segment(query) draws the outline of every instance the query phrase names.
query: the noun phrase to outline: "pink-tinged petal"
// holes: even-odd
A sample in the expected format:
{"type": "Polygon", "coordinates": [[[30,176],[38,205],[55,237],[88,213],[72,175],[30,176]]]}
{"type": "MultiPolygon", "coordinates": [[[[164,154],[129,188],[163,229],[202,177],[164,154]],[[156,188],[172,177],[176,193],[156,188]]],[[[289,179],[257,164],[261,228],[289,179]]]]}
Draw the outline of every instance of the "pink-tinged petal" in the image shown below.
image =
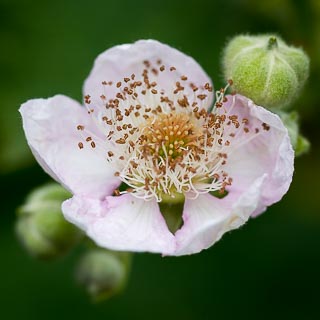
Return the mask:
{"type": "Polygon", "coordinates": [[[280,200],[287,191],[291,183],[294,169],[293,165],[294,161],[294,154],[286,127],[277,115],[259,106],[256,106],[251,100],[239,95],[233,97],[229,96],[226,108],[233,105],[231,113],[238,115],[240,119],[244,118],[249,120],[247,127],[249,132],[242,131],[237,133],[237,138],[233,141],[228,155],[228,159],[224,169],[233,180],[232,185],[229,189],[230,193],[235,193],[239,194],[247,190],[256,179],[263,175],[267,175],[262,188],[262,192],[258,206],[253,214],[256,215],[264,211],[266,207],[280,200]],[[257,128],[259,133],[254,133],[257,128]]]}
{"type": "Polygon", "coordinates": [[[63,204],[62,209],[66,219],[77,225],[81,228],[86,231],[87,235],[92,239],[100,246],[113,250],[135,251],[140,252],[146,251],[167,254],[171,254],[175,248],[175,239],[168,229],[166,224],[160,212],[159,207],[156,201],[146,201],[139,199],[128,194],[117,197],[108,197],[103,201],[88,198],[78,197],[74,197],[63,204]]]}
{"type": "Polygon", "coordinates": [[[253,211],[257,208],[261,194],[262,186],[266,176],[262,176],[255,181],[248,189],[239,196],[228,196],[222,199],[219,199],[209,194],[200,195],[196,200],[186,199],[184,207],[183,218],[184,223],[181,229],[176,232],[177,248],[174,254],[178,256],[183,255],[196,253],[208,248],[218,241],[227,231],[238,228],[246,222],[253,211]]]}
{"type": "Polygon", "coordinates": [[[74,194],[90,195],[92,197],[101,198],[111,194],[119,183],[118,179],[114,176],[114,172],[108,165],[104,148],[103,142],[96,128],[86,110],[75,101],[67,97],[60,95],[47,99],[38,99],[30,100],[22,105],[20,109],[23,122],[23,126],[28,143],[34,155],[44,170],[56,180],[61,183],[74,194]],[[88,134],[89,131],[95,143],[95,148],[88,142],[81,135],[88,134]],[[78,125],[82,125],[86,128],[83,132],[76,129],[78,125]],[[79,141],[83,141],[84,149],[80,149],[78,145],[79,141]]]}
{"type": "MultiPolygon", "coordinates": [[[[166,95],[170,95],[176,87],[176,82],[179,81],[185,88],[184,94],[195,96],[190,86],[191,82],[199,87],[211,82],[210,78],[201,67],[194,59],[171,47],[154,40],[141,40],[131,44],[125,44],[113,47],[99,55],[95,61],[94,66],[84,85],[84,95],[89,94],[95,102],[103,94],[110,98],[114,98],[117,91],[117,87],[103,86],[102,81],[111,81],[115,83],[119,81],[123,81],[123,77],[130,77],[132,73],[136,75],[136,80],[141,80],[143,71],[146,67],[143,61],[147,61],[151,64],[149,74],[150,82],[156,81],[158,85],[158,89],[163,89],[166,95]],[[156,74],[152,73],[153,68],[159,69],[164,64],[165,70],[156,74]],[[187,76],[188,80],[181,80],[181,76],[187,76]],[[176,69],[174,72],[169,70],[173,65],[176,69]]],[[[206,92],[208,96],[206,105],[209,106],[212,101],[213,94],[210,92],[206,92]]]]}

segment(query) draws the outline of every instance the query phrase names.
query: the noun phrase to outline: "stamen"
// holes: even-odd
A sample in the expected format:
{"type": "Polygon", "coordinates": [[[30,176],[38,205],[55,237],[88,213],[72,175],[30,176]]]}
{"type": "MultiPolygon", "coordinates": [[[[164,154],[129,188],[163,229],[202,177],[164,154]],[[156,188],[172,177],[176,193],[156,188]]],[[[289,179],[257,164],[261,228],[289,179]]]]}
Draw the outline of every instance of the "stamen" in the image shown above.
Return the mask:
{"type": "MultiPolygon", "coordinates": [[[[218,191],[224,194],[226,189],[230,187],[233,181],[223,169],[227,164],[229,156],[237,145],[234,140],[241,136],[240,145],[269,130],[268,124],[260,124],[263,130],[259,131],[257,124],[254,129],[250,130],[247,118],[240,119],[238,115],[231,113],[234,107],[234,101],[226,111],[225,104],[227,100],[225,93],[230,85],[231,81],[222,89],[216,92],[216,102],[213,106],[213,112],[210,112],[208,102],[213,87],[209,84],[197,85],[189,81],[188,75],[181,75],[174,66],[168,66],[159,61],[143,61],[142,72],[125,77],[114,84],[110,81],[102,81],[105,92],[99,98],[100,107],[88,94],[85,99],[89,113],[94,119],[107,142],[104,153],[109,164],[114,167],[115,175],[129,187],[124,191],[114,190],[114,196],[130,192],[133,196],[147,200],[155,199],[160,202],[164,199],[176,198],[181,199],[187,197],[196,198],[199,194],[218,191]],[[177,78],[171,92],[166,92],[159,87],[157,79],[164,73],[177,78]],[[107,92],[110,85],[116,92],[110,100],[107,92]],[[248,138],[242,137],[246,131],[248,138]]],[[[81,133],[83,141],[89,143],[92,149],[96,149],[96,142],[101,140],[91,133],[86,131],[84,126],[80,124],[76,127],[81,133]]],[[[84,148],[84,144],[79,141],[78,148],[84,148]]]]}

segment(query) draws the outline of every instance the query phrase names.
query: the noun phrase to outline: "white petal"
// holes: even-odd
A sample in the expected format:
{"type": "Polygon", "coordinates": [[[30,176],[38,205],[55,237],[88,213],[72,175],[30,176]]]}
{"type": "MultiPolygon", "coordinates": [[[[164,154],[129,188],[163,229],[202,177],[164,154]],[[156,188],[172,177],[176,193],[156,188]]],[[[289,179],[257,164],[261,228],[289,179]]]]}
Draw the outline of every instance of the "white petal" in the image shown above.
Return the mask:
{"type": "Polygon", "coordinates": [[[232,185],[229,189],[230,193],[234,192],[241,193],[248,189],[257,178],[267,174],[267,176],[262,187],[262,194],[258,206],[253,215],[263,212],[266,207],[280,200],[287,191],[292,181],[293,171],[294,153],[292,148],[287,130],[279,117],[275,114],[261,107],[257,106],[250,100],[237,94],[234,98],[228,97],[231,103],[231,99],[235,99],[232,114],[238,114],[241,118],[245,118],[249,119],[248,127],[251,133],[243,133],[238,134],[237,139],[232,142],[231,151],[224,169],[233,179],[232,185]],[[261,125],[263,123],[268,124],[270,128],[268,131],[264,130],[261,125]],[[253,133],[257,126],[260,130],[258,135],[253,133]]]}
{"type": "MultiPolygon", "coordinates": [[[[102,81],[111,81],[115,82],[122,81],[124,77],[130,77],[132,73],[136,75],[137,79],[141,79],[141,75],[145,66],[142,61],[149,61],[154,67],[158,68],[161,66],[156,62],[161,60],[161,65],[166,65],[165,72],[159,72],[157,76],[150,72],[150,79],[157,82],[159,89],[163,89],[167,95],[176,88],[175,81],[179,81],[183,84],[185,83],[179,78],[183,75],[188,76],[185,87],[185,93],[189,93],[190,95],[194,96],[193,92],[189,85],[191,82],[198,86],[202,86],[206,83],[211,83],[211,80],[198,63],[194,59],[171,47],[154,40],[141,40],[131,44],[125,44],[113,47],[99,55],[96,60],[93,68],[84,85],[84,95],[88,94],[99,101],[100,95],[104,94],[109,98],[114,98],[117,91],[115,87],[106,86],[102,86],[102,81]],[[171,65],[175,67],[177,71],[171,72],[170,70],[171,65]]],[[[212,93],[208,93],[208,104],[212,103],[212,93]]]]}
{"type": "Polygon", "coordinates": [[[113,250],[159,252],[167,255],[173,252],[175,248],[175,241],[174,236],[170,233],[164,220],[159,210],[158,204],[154,201],[146,201],[138,199],[128,194],[117,197],[109,197],[104,201],[93,199],[78,197],[74,197],[64,203],[62,209],[66,218],[73,223],[77,224],[81,228],[86,231],[87,235],[92,239],[100,246],[113,250]]]}
{"type": "Polygon", "coordinates": [[[119,183],[118,179],[114,175],[113,170],[109,167],[105,157],[103,142],[100,136],[95,136],[96,149],[91,148],[90,143],[84,144],[84,148],[80,150],[78,146],[79,141],[82,141],[81,133],[77,128],[78,125],[84,125],[87,130],[94,134],[100,135],[87,111],[75,101],[62,95],[59,95],[52,98],[46,99],[38,99],[30,100],[22,105],[20,109],[23,122],[23,126],[28,143],[34,155],[44,170],[73,193],[88,195],[99,198],[110,195],[119,183]]]}
{"type": "Polygon", "coordinates": [[[221,238],[223,234],[230,230],[238,228],[246,222],[253,211],[257,208],[261,192],[261,188],[266,176],[263,176],[256,180],[251,187],[239,196],[226,197],[221,200],[209,194],[200,195],[196,200],[186,199],[183,215],[183,219],[184,223],[181,229],[176,232],[177,248],[174,255],[183,255],[196,253],[211,246],[221,238]]]}

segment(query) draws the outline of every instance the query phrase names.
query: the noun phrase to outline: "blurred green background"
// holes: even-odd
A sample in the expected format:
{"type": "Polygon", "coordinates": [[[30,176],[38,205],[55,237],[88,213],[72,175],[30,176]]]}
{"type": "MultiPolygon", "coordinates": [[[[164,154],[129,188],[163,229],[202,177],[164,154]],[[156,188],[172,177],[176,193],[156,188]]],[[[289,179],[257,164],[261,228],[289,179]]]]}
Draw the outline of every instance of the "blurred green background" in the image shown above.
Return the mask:
{"type": "Polygon", "coordinates": [[[320,245],[319,164],[320,155],[319,140],[320,10],[320,1],[284,1],[222,0],[148,1],[66,0],[47,1],[0,0],[0,169],[1,179],[0,264],[0,319],[7,319],[121,319],[320,319],[319,302],[320,245]],[[218,244],[201,254],[178,258],[162,258],[158,255],[144,254],[135,255],[127,291],[102,304],[92,304],[82,290],[78,288],[73,279],[74,268],[81,252],[81,248],[64,258],[52,263],[39,262],[29,257],[19,244],[14,233],[15,208],[21,204],[31,189],[50,179],[34,161],[26,144],[17,110],[20,104],[31,98],[46,97],[61,93],[80,100],[82,83],[89,72],[96,56],[109,47],[143,38],[153,38],[169,44],[194,57],[204,68],[214,81],[216,89],[223,85],[220,66],[221,51],[227,39],[236,34],[247,33],[277,32],[290,43],[304,48],[311,58],[311,73],[309,81],[296,105],[301,115],[302,132],[312,141],[312,152],[296,160],[294,181],[286,197],[260,217],[252,220],[244,227],[225,236],[218,244]]]}

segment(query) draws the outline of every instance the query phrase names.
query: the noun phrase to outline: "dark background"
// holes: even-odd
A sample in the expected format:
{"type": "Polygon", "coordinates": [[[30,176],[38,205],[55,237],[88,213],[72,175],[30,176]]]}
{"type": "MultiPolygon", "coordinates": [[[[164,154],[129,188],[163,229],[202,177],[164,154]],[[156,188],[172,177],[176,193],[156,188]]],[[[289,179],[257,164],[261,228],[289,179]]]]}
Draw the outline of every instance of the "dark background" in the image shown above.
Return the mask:
{"type": "Polygon", "coordinates": [[[319,153],[320,1],[253,1],[249,0],[217,1],[194,0],[176,1],[112,1],[94,0],[46,1],[0,0],[0,163],[1,185],[0,236],[0,319],[136,319],[318,319],[319,315],[320,254],[319,153]],[[96,56],[109,47],[143,38],[153,38],[169,44],[194,57],[204,68],[214,81],[216,89],[223,85],[220,64],[221,51],[227,39],[238,33],[258,33],[277,32],[290,43],[304,48],[311,58],[311,75],[301,97],[295,104],[301,115],[302,132],[313,142],[310,153],[296,160],[294,181],[286,197],[257,219],[252,219],[245,227],[226,235],[213,248],[196,255],[178,258],[162,258],[158,255],[136,254],[127,290],[122,294],[104,303],[92,304],[83,291],[74,283],[73,274],[81,247],[64,258],[52,263],[39,262],[29,257],[19,244],[14,233],[15,209],[31,189],[49,180],[30,154],[23,135],[18,109],[20,104],[31,98],[46,97],[61,93],[80,100],[82,83],[89,72],[96,56]]]}

